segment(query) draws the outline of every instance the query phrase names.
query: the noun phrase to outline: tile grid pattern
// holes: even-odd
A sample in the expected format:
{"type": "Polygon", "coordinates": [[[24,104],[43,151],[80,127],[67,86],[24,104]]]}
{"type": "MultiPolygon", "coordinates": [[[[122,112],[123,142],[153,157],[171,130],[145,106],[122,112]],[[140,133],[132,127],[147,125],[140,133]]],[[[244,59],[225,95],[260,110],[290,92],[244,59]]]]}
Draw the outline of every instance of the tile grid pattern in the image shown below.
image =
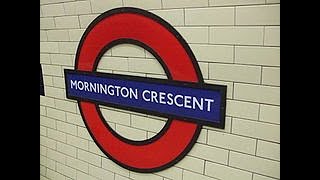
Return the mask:
{"type": "MultiPolygon", "coordinates": [[[[124,180],[131,179],[170,180],[191,180],[195,179],[206,180],[271,180],[280,179],[280,42],[280,0],[181,0],[177,1],[167,0],[142,0],[138,1],[128,0],[40,0],[40,62],[43,69],[46,96],[40,96],[40,179],[66,180],[73,179],[99,179],[124,180]],[[145,174],[129,171],[120,167],[105,156],[95,144],[86,129],[75,101],[66,99],[65,94],[63,69],[73,69],[76,49],[82,34],[90,22],[101,13],[110,9],[125,6],[130,6],[142,8],[158,15],[170,23],[185,38],[195,55],[206,83],[228,85],[227,97],[226,128],[222,130],[204,126],[197,142],[188,155],[176,165],[166,170],[150,174],[145,174]]],[[[105,72],[166,79],[163,69],[150,53],[143,49],[132,45],[125,44],[114,47],[104,54],[99,64],[98,71],[105,72]]],[[[133,139],[145,139],[151,137],[161,130],[167,119],[100,106],[101,110],[109,125],[123,136],[133,139]]]]}

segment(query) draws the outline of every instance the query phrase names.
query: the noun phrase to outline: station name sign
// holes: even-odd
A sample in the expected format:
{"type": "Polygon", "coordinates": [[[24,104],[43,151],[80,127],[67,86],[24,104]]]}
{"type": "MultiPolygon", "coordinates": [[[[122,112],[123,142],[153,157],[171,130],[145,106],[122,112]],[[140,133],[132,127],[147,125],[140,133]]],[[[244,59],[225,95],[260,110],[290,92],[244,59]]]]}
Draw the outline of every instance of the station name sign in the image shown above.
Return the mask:
{"type": "Polygon", "coordinates": [[[176,81],[163,80],[159,79],[120,75],[105,73],[65,70],[66,89],[67,97],[71,99],[88,101],[123,109],[155,115],[170,118],[179,118],[188,121],[195,121],[199,124],[217,126],[223,120],[225,92],[225,86],[176,81]]]}
{"type": "Polygon", "coordinates": [[[170,167],[184,158],[192,148],[200,134],[203,125],[224,129],[225,123],[226,99],[227,86],[209,84],[205,83],[197,60],[188,44],[178,32],[168,23],[158,16],[142,9],[130,7],[122,7],[107,11],[98,16],[90,23],[82,36],[78,46],[73,69],[64,70],[66,97],[77,101],[80,113],[87,129],[95,143],[108,158],[122,167],[137,172],[149,173],[160,171],[170,167]],[[161,79],[113,74],[97,72],[97,68],[103,54],[115,46],[121,44],[131,44],[141,47],[153,55],[161,65],[168,79],[161,79]],[[154,136],[148,139],[139,141],[129,139],[120,135],[108,125],[106,118],[110,118],[107,113],[102,115],[99,105],[168,118],[163,128],[154,136]]]}

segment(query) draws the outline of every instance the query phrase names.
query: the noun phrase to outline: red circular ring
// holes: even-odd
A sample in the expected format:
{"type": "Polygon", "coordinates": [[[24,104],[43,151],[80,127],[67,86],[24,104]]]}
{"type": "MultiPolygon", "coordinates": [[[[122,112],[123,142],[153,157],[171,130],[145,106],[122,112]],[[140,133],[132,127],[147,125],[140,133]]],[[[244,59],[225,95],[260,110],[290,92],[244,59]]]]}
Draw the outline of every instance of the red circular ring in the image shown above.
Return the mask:
{"type": "MultiPolygon", "coordinates": [[[[97,65],[104,52],[122,40],[131,40],[135,42],[140,42],[155,52],[162,64],[170,75],[173,80],[177,80],[193,82],[202,82],[202,76],[193,54],[187,44],[180,35],[173,27],[157,16],[141,9],[133,8],[118,8],[106,12],[95,19],[89,26],[82,37],[77,50],[75,68],[77,70],[92,72],[96,70],[97,65]]],[[[146,141],[142,144],[135,144],[125,141],[114,134],[105,122],[97,108],[98,104],[82,101],[78,101],[79,108],[87,128],[95,142],[104,153],[112,160],[121,166],[134,171],[141,172],[152,172],[159,171],[173,165],[183,158],[188,153],[198,137],[202,126],[192,122],[183,121],[176,119],[172,120],[167,129],[154,141],[146,141]]]]}

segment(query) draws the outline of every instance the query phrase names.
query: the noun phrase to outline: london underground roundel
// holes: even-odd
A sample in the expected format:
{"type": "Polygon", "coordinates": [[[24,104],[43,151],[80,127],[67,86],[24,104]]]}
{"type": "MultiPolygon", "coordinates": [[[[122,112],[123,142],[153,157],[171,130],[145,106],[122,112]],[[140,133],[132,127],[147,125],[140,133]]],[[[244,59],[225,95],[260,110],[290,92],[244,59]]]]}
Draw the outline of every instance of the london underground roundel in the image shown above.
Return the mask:
{"type": "Polygon", "coordinates": [[[218,128],[224,128],[226,86],[205,84],[197,62],[189,46],[179,33],[169,24],[159,17],[147,11],[135,8],[124,7],[111,10],[104,13],[97,17],[88,27],[81,38],[77,51],[74,70],[65,70],[65,78],[67,98],[77,100],[81,115],[90,134],[100,149],[113,161],[123,167],[136,172],[153,172],[162,170],[171,166],[180,161],[191,149],[199,135],[202,125],[212,126],[218,128]],[[102,55],[112,47],[124,43],[134,44],[147,50],[159,61],[166,73],[168,79],[164,80],[112,74],[97,72],[97,67],[102,55]],[[115,132],[106,122],[99,109],[99,105],[102,105],[169,118],[160,132],[152,138],[141,141],[136,141],[125,138],[115,132]]]}

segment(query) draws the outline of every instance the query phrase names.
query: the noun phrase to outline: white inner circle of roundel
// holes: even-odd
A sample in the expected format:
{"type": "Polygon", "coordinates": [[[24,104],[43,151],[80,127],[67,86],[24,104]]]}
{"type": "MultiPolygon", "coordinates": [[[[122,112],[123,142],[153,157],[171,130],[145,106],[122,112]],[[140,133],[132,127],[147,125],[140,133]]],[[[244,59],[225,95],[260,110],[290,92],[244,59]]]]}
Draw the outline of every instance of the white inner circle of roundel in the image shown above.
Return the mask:
{"type": "MultiPolygon", "coordinates": [[[[101,58],[97,67],[97,72],[101,72],[134,76],[158,78],[161,79],[168,79],[161,65],[153,55],[143,48],[132,44],[119,44],[106,51],[101,58]]],[[[103,105],[99,105],[100,110],[105,120],[110,127],[121,136],[127,139],[138,141],[149,139],[158,134],[165,125],[168,118],[158,117],[136,112],[109,107],[103,105]]]]}

